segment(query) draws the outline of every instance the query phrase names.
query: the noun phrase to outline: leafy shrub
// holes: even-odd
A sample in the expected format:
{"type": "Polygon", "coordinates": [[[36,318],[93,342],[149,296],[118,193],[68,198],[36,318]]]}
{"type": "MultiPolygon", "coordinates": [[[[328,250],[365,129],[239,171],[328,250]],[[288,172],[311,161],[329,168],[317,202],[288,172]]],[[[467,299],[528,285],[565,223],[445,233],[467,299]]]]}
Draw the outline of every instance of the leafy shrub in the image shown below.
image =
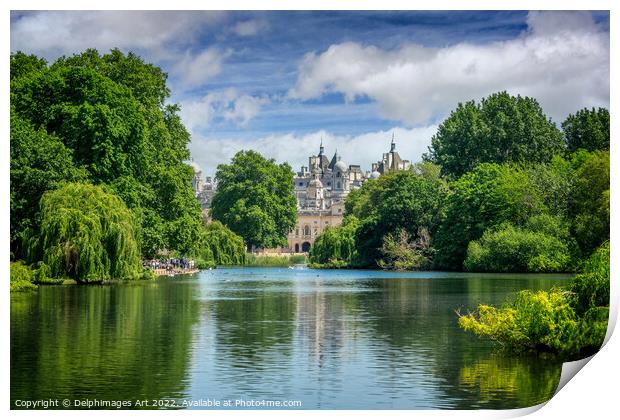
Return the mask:
{"type": "Polygon", "coordinates": [[[608,306],[610,298],[610,245],[607,241],[593,253],[583,266],[583,272],[575,277],[571,285],[571,291],[574,293],[573,304],[579,314],[586,312],[592,308],[608,306]]]}
{"type": "Polygon", "coordinates": [[[37,286],[32,282],[34,278],[34,271],[29,267],[20,261],[15,262],[10,262],[10,291],[21,291],[36,290],[37,286]]]}
{"type": "Polygon", "coordinates": [[[505,305],[502,309],[480,304],[477,314],[464,315],[459,318],[459,325],[466,331],[471,331],[478,335],[490,338],[503,346],[509,346],[515,350],[533,349],[563,351],[567,350],[568,337],[575,336],[579,325],[579,321],[575,312],[570,305],[570,297],[568,292],[560,290],[542,291],[534,292],[527,290],[519,292],[514,303],[505,305]]]}
{"type": "Polygon", "coordinates": [[[34,272],[34,283],[39,284],[61,284],[64,280],[61,278],[53,278],[52,273],[50,266],[42,262],[37,263],[38,268],[34,272]]]}
{"type": "Polygon", "coordinates": [[[561,272],[570,269],[572,258],[569,235],[566,228],[562,228],[559,223],[549,216],[537,216],[530,219],[524,228],[519,228],[507,223],[486,231],[480,240],[470,242],[464,264],[465,270],[470,271],[497,272],[561,272]]]}
{"type": "Polygon", "coordinates": [[[421,270],[431,268],[433,251],[430,245],[430,235],[426,228],[420,228],[417,239],[412,238],[405,229],[401,229],[394,233],[389,233],[384,236],[381,253],[385,257],[378,261],[378,266],[385,269],[406,270],[421,270]]]}
{"type": "Polygon", "coordinates": [[[459,326],[465,330],[490,339],[513,351],[534,350],[543,350],[563,354],[569,357],[585,357],[595,353],[601,346],[606,335],[609,313],[609,269],[610,265],[609,246],[607,241],[584,264],[582,273],[573,280],[570,291],[558,289],[534,292],[526,290],[519,293],[515,301],[500,308],[483,305],[479,305],[477,313],[459,316],[459,326]]]}

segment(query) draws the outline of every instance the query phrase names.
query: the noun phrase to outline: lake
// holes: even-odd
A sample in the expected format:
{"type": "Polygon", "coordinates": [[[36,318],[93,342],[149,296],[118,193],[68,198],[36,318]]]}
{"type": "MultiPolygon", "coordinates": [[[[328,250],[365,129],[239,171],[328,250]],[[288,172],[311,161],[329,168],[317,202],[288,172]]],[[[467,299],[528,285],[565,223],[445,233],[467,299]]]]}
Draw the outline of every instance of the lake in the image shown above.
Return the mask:
{"type": "Polygon", "coordinates": [[[490,342],[459,330],[455,310],[475,309],[478,303],[501,304],[522,289],[546,289],[567,284],[568,275],[476,274],[427,272],[412,273],[351,270],[316,270],[304,268],[222,268],[190,276],[164,277],[154,281],[95,286],[45,286],[34,292],[11,294],[11,407],[16,408],[16,400],[69,399],[73,408],[79,400],[131,401],[148,400],[148,405],[139,408],[169,407],[206,408],[232,400],[231,408],[251,408],[254,401],[276,401],[306,409],[436,409],[517,408],[538,404],[552,397],[560,378],[561,362],[551,359],[509,356],[498,351],[490,342]]]}

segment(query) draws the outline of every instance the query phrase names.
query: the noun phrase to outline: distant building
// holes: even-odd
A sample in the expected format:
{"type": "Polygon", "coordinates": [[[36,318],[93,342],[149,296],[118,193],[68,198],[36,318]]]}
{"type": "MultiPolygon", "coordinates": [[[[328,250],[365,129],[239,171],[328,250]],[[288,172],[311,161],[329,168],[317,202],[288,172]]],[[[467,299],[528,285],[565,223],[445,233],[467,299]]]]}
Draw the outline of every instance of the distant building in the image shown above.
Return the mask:
{"type": "Polygon", "coordinates": [[[191,180],[192,188],[197,199],[201,206],[203,217],[207,222],[211,221],[209,213],[213,196],[216,190],[216,185],[212,177],[207,176],[203,182],[202,177],[202,172],[198,166],[192,161],[190,164],[194,170],[194,175],[191,180]]]}
{"type": "MultiPolygon", "coordinates": [[[[372,164],[371,170],[364,173],[359,165],[347,165],[336,149],[331,159],[326,156],[322,142],[320,146],[318,155],[310,156],[308,160],[308,166],[302,166],[294,177],[294,191],[297,201],[297,223],[287,236],[288,244],[286,248],[280,248],[264,251],[276,253],[293,253],[308,252],[315,240],[326,228],[341,225],[343,220],[344,212],[344,204],[346,197],[353,189],[360,188],[366,180],[379,178],[383,174],[393,171],[410,169],[411,165],[410,161],[402,159],[396,149],[393,135],[389,153],[384,153],[380,161],[372,164]]],[[[216,186],[211,177],[207,177],[203,183],[202,174],[196,165],[192,165],[195,169],[195,173],[192,183],[196,196],[202,207],[204,216],[208,220],[208,212],[216,186]]]]}
{"type": "Polygon", "coordinates": [[[371,170],[371,174],[376,172],[380,174],[384,174],[391,171],[404,170],[408,170],[411,166],[410,160],[403,160],[400,156],[396,149],[396,145],[394,141],[394,136],[392,135],[391,147],[389,152],[383,154],[382,160],[372,164],[371,170]]]}

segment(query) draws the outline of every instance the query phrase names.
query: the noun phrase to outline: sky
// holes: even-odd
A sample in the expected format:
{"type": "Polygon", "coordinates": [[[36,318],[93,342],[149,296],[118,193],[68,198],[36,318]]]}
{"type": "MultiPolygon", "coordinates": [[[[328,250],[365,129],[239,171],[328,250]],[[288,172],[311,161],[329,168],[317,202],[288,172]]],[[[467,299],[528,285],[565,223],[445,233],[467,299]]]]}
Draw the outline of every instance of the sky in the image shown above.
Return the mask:
{"type": "Polygon", "coordinates": [[[357,12],[353,11],[287,12],[141,11],[12,11],[11,16],[11,50],[39,55],[51,62],[63,55],[72,55],[93,47],[104,53],[113,48],[134,52],[167,72],[172,94],[168,102],[180,104],[181,116],[192,137],[190,153],[205,175],[214,175],[218,164],[227,162],[238,150],[253,149],[280,162],[287,161],[296,171],[323,143],[329,156],[337,150],[347,164],[360,164],[365,171],[387,151],[393,134],[401,157],[416,162],[425,153],[438,126],[460,102],[480,99],[500,90],[536,98],[547,115],[559,126],[566,116],[584,107],[610,107],[610,49],[608,12],[562,11],[357,12]]]}

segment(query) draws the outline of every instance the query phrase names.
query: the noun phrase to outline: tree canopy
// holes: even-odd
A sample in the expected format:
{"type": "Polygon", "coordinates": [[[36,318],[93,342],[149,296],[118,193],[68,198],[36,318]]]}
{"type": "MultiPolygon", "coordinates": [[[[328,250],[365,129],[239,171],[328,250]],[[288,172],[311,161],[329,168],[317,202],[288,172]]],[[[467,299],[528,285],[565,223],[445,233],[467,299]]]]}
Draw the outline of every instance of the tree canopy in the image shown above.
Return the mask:
{"type": "Polygon", "coordinates": [[[102,55],[91,49],[71,57],[62,57],[50,65],[38,57],[17,52],[11,55],[11,226],[12,250],[18,259],[21,253],[16,239],[26,227],[38,228],[40,219],[36,211],[42,193],[60,181],[88,181],[94,184],[107,184],[133,210],[142,228],[142,253],[149,258],[160,248],[186,253],[192,246],[191,242],[199,235],[201,212],[189,183],[193,173],[190,166],[184,163],[189,157],[188,145],[190,138],[180,119],[178,106],[164,104],[170,93],[166,85],[167,75],[157,67],[147,63],[133,53],[125,54],[116,49],[102,55]]]}
{"type": "Polygon", "coordinates": [[[574,114],[569,115],[562,124],[566,145],[568,152],[574,152],[580,149],[584,149],[588,151],[609,150],[610,146],[610,118],[609,111],[604,108],[581,109],[574,114]]]}
{"type": "Polygon", "coordinates": [[[82,282],[98,281],[110,279],[135,278],[141,275],[141,265],[139,239],[139,226],[134,216],[121,199],[102,187],[80,183],[68,183],[55,190],[45,192],[41,200],[41,225],[40,232],[34,232],[26,240],[28,262],[35,263],[41,261],[49,267],[53,278],[70,278],[82,282]]]}
{"type": "Polygon", "coordinates": [[[384,256],[381,252],[382,243],[385,235],[403,229],[412,241],[418,240],[423,229],[433,234],[441,222],[444,212],[444,200],[447,193],[447,187],[444,181],[439,178],[436,171],[398,171],[386,174],[376,180],[367,181],[360,189],[351,193],[346,200],[345,207],[346,215],[356,217],[359,221],[359,226],[356,231],[355,238],[361,265],[374,265],[384,256]]]}
{"type": "Polygon", "coordinates": [[[435,237],[435,246],[437,250],[436,263],[439,268],[455,270],[461,270],[469,242],[480,238],[486,229],[496,226],[504,222],[511,222],[518,225],[522,224],[532,216],[540,213],[546,209],[540,192],[530,180],[525,170],[507,165],[485,163],[450,184],[451,189],[446,208],[446,217],[435,237]]]}
{"type": "Polygon", "coordinates": [[[293,174],[291,167],[286,163],[278,164],[272,159],[267,159],[254,151],[240,151],[232,159],[231,164],[219,164],[216,176],[218,187],[212,201],[211,214],[214,220],[219,220],[243,238],[248,247],[269,248],[286,245],[287,234],[295,225],[297,214],[296,200],[294,195],[293,174]]]}
{"type": "Polygon", "coordinates": [[[432,138],[428,153],[425,158],[441,166],[442,173],[452,178],[456,178],[472,170],[481,163],[522,163],[549,162],[554,155],[564,151],[564,146],[561,133],[545,114],[536,100],[528,97],[512,96],[505,92],[500,92],[483,99],[479,104],[474,101],[459,103],[457,107],[444,122],[439,125],[438,132],[432,138]]]}

